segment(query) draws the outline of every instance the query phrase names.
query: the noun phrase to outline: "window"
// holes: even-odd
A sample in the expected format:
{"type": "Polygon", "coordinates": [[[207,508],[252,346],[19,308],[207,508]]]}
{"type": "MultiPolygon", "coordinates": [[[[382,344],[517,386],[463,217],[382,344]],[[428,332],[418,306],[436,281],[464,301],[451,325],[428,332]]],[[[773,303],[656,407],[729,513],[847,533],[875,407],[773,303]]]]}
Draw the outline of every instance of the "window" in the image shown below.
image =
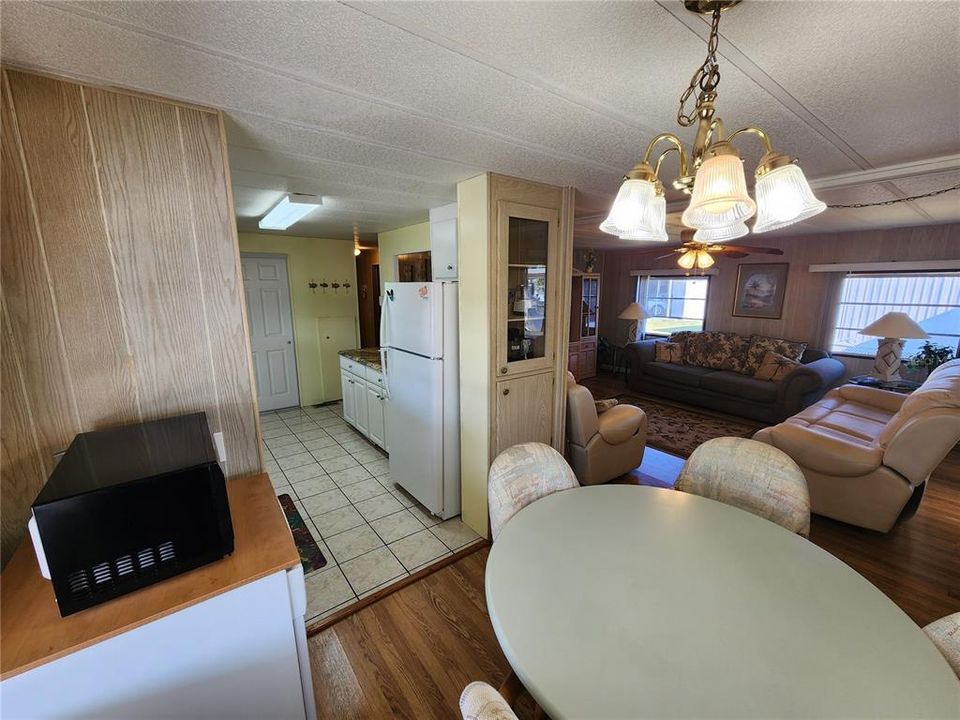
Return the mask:
{"type": "MultiPolygon", "coordinates": [[[[930,336],[929,341],[955,349],[960,339],[960,273],[946,273],[850,274],[843,279],[833,334],[831,350],[836,353],[873,357],[877,347],[877,338],[861,335],[859,331],[886,313],[893,311],[904,312],[924,329],[930,336]]],[[[925,340],[906,339],[904,350],[904,357],[914,354],[925,340]]]]}
{"type": "Polygon", "coordinates": [[[665,337],[676,331],[703,331],[709,280],[709,276],[645,276],[638,279],[637,300],[651,317],[645,321],[645,334],[665,337]]]}

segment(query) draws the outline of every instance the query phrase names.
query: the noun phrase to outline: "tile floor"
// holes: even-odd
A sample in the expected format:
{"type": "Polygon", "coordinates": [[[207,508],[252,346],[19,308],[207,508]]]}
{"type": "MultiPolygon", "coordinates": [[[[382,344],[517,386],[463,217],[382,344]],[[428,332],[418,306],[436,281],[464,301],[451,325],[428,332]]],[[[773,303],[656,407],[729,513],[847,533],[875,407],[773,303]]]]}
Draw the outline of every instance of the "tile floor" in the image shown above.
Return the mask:
{"type": "Polygon", "coordinates": [[[341,403],[261,413],[266,469],[277,494],[289,494],[329,563],[322,569],[307,575],[307,623],[315,622],[443,558],[480,538],[457,518],[443,521],[433,516],[390,479],[387,455],[343,421],[341,403]]]}

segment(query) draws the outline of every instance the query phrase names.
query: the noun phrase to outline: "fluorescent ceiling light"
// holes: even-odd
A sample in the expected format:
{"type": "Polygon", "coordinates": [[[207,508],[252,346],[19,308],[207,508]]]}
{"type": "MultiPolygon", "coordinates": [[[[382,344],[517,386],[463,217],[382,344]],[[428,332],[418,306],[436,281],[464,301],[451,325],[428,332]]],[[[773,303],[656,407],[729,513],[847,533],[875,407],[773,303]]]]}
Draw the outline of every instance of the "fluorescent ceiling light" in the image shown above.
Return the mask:
{"type": "Polygon", "coordinates": [[[301,194],[291,194],[286,196],[259,221],[259,229],[285,230],[322,205],[321,199],[317,196],[301,194]]]}

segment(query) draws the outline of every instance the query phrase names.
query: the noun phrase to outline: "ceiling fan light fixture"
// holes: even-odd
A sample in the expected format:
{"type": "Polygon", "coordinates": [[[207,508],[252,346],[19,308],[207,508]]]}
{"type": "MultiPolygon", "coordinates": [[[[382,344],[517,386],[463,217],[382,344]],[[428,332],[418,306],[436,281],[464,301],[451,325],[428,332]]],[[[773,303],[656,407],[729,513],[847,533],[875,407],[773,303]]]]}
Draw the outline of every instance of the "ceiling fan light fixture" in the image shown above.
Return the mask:
{"type": "Polygon", "coordinates": [[[744,222],[739,222],[722,228],[711,229],[703,228],[696,230],[693,239],[698,242],[711,243],[720,243],[736,239],[744,236],[749,233],[749,229],[744,222]]]}
{"type": "Polygon", "coordinates": [[[710,253],[704,250],[697,250],[696,265],[699,269],[706,269],[714,265],[715,262],[710,253]]]}
{"type": "Polygon", "coordinates": [[[696,263],[698,251],[694,250],[689,250],[678,257],[677,264],[682,268],[688,270],[692,269],[696,263]]]}
{"type": "Polygon", "coordinates": [[[758,168],[755,189],[757,201],[757,220],[753,228],[753,233],[761,233],[778,229],[812,217],[824,211],[827,205],[815,197],[802,171],[798,165],[790,163],[762,173],[762,168],[758,168]]]}
{"type": "Polygon", "coordinates": [[[691,201],[681,218],[685,225],[698,229],[720,229],[748,219],[756,213],[756,205],[747,192],[743,162],[729,143],[718,142],[711,149],[715,154],[705,159],[696,174],[691,201]]]}
{"type": "Polygon", "coordinates": [[[669,238],[666,232],[666,200],[655,182],[644,179],[627,177],[623,182],[608,216],[599,227],[601,231],[618,236],[623,239],[636,240],[665,241],[669,238]]]}

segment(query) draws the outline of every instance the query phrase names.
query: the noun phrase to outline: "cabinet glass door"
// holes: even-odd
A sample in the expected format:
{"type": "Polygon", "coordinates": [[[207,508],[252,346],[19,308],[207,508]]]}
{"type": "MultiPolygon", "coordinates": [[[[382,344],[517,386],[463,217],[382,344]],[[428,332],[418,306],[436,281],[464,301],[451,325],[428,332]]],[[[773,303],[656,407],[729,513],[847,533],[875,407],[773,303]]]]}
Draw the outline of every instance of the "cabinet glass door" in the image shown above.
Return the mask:
{"type": "Polygon", "coordinates": [[[501,208],[500,225],[501,261],[505,261],[501,273],[502,285],[499,291],[501,295],[501,374],[508,372],[507,367],[530,369],[535,365],[552,363],[551,324],[555,315],[554,300],[556,292],[554,276],[554,249],[558,225],[558,216],[555,210],[504,203],[501,208]]]}
{"type": "Polygon", "coordinates": [[[599,282],[598,278],[592,278],[584,277],[582,283],[581,310],[581,338],[595,337],[597,335],[598,319],[599,291],[599,282]]]}

